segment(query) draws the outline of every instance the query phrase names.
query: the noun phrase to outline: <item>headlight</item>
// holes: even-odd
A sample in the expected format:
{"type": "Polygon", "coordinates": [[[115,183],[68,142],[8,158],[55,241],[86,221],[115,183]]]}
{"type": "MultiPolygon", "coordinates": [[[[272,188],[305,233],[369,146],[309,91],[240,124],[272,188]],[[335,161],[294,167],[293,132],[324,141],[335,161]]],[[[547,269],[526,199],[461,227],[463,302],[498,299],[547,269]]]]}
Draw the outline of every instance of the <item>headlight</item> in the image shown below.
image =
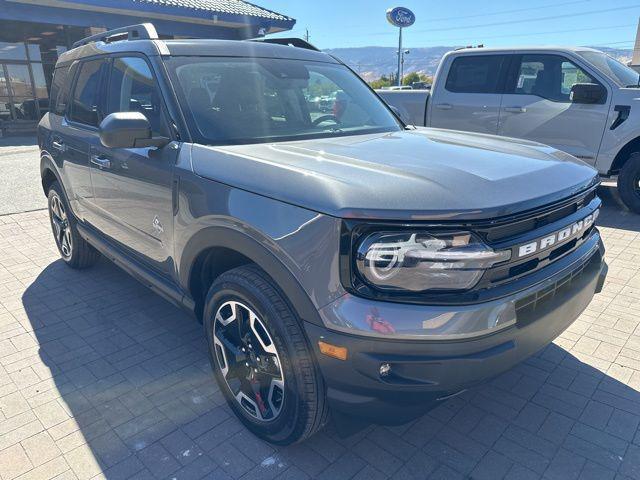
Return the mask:
{"type": "Polygon", "coordinates": [[[473,234],[468,232],[438,233],[429,233],[418,231],[409,232],[378,232],[365,237],[357,248],[356,262],[357,270],[364,281],[371,286],[380,290],[416,292],[446,290],[467,290],[473,288],[481,278],[485,270],[498,263],[509,260],[511,255],[510,251],[494,251],[473,234]]]}

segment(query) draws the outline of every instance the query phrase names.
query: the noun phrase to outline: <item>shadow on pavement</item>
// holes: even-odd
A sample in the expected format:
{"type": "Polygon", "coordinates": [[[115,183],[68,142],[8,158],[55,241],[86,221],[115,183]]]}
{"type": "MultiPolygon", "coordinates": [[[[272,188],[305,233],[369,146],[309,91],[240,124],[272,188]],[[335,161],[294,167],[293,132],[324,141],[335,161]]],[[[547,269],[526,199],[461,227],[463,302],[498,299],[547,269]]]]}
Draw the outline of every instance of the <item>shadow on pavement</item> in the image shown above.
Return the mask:
{"type": "Polygon", "coordinates": [[[598,190],[598,194],[603,202],[603,213],[599,218],[597,222],[598,226],[621,229],[629,231],[640,232],[640,215],[631,212],[622,202],[620,198],[615,185],[601,185],[598,190]]]}
{"type": "Polygon", "coordinates": [[[21,297],[39,345],[40,359],[51,369],[66,415],[52,415],[47,429],[79,478],[90,478],[102,471],[105,478],[243,478],[350,478],[359,473],[358,478],[426,478],[432,474],[440,478],[501,478],[509,473],[514,478],[539,478],[544,474],[554,478],[613,478],[617,473],[640,479],[640,393],[576,358],[557,345],[551,345],[536,356],[486,385],[449,400],[411,424],[390,428],[370,426],[349,438],[340,438],[332,425],[304,444],[277,449],[251,436],[229,412],[211,374],[200,325],[103,259],[95,268],[80,272],[69,269],[61,260],[49,264],[21,297]]]}

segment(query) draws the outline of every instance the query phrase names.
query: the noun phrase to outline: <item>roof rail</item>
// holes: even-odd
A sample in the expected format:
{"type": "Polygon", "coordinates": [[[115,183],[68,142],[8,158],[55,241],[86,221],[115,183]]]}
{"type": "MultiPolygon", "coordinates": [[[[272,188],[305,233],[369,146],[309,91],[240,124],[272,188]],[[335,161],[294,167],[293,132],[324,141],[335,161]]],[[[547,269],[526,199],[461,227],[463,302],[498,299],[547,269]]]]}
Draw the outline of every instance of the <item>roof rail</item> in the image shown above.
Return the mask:
{"type": "Polygon", "coordinates": [[[149,23],[144,23],[142,24],[132,25],[111,30],[87,37],[73,44],[73,48],[74,48],[94,42],[102,41],[107,43],[116,41],[127,40],[154,40],[158,39],[158,34],[153,24],[149,23]]]}
{"type": "Polygon", "coordinates": [[[307,50],[321,51],[316,47],[303,39],[291,37],[293,38],[258,38],[250,39],[249,41],[268,43],[283,45],[292,46],[298,48],[309,49],[307,50]]]}

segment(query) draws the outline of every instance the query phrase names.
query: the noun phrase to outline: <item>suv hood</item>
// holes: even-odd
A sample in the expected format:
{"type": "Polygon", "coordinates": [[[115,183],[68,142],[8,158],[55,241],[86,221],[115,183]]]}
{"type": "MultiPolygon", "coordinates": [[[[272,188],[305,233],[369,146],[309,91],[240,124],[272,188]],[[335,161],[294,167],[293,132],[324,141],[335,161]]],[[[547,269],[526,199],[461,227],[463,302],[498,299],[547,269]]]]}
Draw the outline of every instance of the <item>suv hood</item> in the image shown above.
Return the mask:
{"type": "Polygon", "coordinates": [[[554,148],[531,142],[485,135],[421,128],[412,130],[382,134],[336,137],[328,139],[213,147],[200,145],[192,146],[192,166],[197,175],[299,206],[337,217],[400,220],[488,219],[524,211],[564,199],[598,182],[597,172],[581,161],[554,148]]]}

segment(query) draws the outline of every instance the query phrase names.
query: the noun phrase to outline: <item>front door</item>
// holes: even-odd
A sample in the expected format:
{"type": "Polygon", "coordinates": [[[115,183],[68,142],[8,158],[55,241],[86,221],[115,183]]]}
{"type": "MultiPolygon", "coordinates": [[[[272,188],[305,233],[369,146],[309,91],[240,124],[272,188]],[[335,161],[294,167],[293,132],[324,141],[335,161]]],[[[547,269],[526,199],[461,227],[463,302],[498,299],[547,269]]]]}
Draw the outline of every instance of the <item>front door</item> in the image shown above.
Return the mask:
{"type": "MultiPolygon", "coordinates": [[[[436,82],[436,91],[432,93],[430,111],[430,127],[493,134],[497,133],[499,116],[502,97],[502,85],[503,73],[506,66],[506,55],[469,55],[454,58],[448,69],[447,77],[444,82],[436,82]]],[[[441,71],[447,71],[445,64],[441,71]]]]}
{"type": "MultiPolygon", "coordinates": [[[[170,275],[173,269],[172,261],[173,229],[172,193],[173,170],[178,152],[177,143],[172,143],[162,148],[148,148],[108,149],[100,145],[94,146],[90,154],[90,167],[96,205],[100,214],[96,221],[98,228],[127,250],[132,255],[154,268],[160,273],[170,275]]],[[[113,58],[107,92],[105,115],[116,112],[138,111],[144,114],[150,122],[154,136],[170,136],[162,99],[152,70],[146,59],[138,56],[113,58]]]]}
{"type": "Polygon", "coordinates": [[[609,107],[606,101],[600,104],[575,104],[570,101],[570,94],[572,86],[577,83],[601,83],[573,61],[561,55],[541,54],[514,55],[506,93],[503,97],[499,126],[499,134],[504,136],[527,139],[547,144],[571,154],[590,164],[594,164],[604,131],[609,107]]]}

